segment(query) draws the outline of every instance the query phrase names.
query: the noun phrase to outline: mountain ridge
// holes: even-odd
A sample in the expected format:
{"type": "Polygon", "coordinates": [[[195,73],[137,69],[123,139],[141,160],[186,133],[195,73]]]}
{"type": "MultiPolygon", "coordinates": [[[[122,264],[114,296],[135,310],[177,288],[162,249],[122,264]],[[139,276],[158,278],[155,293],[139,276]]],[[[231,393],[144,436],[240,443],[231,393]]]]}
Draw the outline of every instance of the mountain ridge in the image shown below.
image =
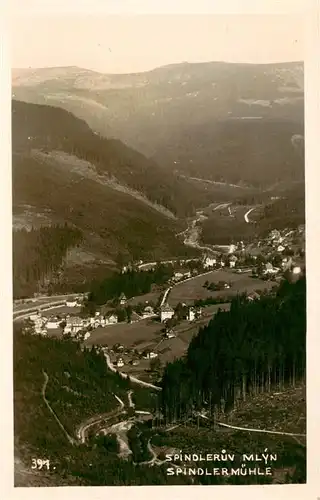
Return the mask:
{"type": "MultiPolygon", "coordinates": [[[[254,120],[252,130],[259,129],[260,142],[271,139],[267,121],[273,121],[277,136],[303,134],[304,108],[304,65],[300,62],[261,64],[216,62],[172,64],[141,73],[127,74],[103,74],[76,68],[50,70],[51,74],[45,75],[46,70],[33,71],[34,77],[22,83],[17,81],[13,85],[13,92],[17,100],[43,104],[49,104],[64,108],[86,122],[92,130],[104,137],[119,139],[128,146],[154,160],[169,173],[177,169],[182,174],[219,180],[219,154],[216,159],[215,132],[218,123],[223,123],[224,134],[219,133],[220,149],[230,152],[230,131],[237,125],[240,135],[245,121],[254,120]],[[211,136],[201,151],[197,129],[203,134],[211,136]],[[51,71],[58,72],[56,79],[51,71]],[[197,169],[191,168],[198,164],[197,169]],[[190,149],[191,154],[185,154],[190,149]],[[180,163],[179,169],[175,166],[180,163]]],[[[252,183],[251,172],[246,172],[242,181],[248,184],[252,183]]],[[[244,151],[238,149],[235,156],[241,160],[244,151]]],[[[228,179],[228,169],[226,169],[225,181],[234,182],[233,178],[228,179]]],[[[255,144],[248,144],[254,153],[255,144]]],[[[267,182],[272,185],[272,178],[267,182]]]]}

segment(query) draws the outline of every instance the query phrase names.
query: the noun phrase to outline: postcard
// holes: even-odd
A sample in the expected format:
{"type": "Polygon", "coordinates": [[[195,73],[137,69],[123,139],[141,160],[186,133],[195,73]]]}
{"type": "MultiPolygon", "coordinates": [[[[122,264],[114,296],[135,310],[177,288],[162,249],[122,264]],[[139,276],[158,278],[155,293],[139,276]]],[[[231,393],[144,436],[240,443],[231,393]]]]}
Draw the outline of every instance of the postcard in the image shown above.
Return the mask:
{"type": "Polygon", "coordinates": [[[29,8],[11,9],[11,147],[12,223],[13,377],[13,495],[48,497],[54,486],[58,495],[119,494],[185,495],[202,485],[201,494],[235,495],[240,485],[260,498],[308,498],[307,447],[307,288],[310,266],[306,272],[306,181],[307,135],[306,91],[308,67],[306,13],[293,9],[269,11],[186,11],[134,12],[133,5],[87,5],[51,5],[51,11],[36,3],[29,8]],[[123,489],[122,486],[162,486],[155,489],[123,489]]]}

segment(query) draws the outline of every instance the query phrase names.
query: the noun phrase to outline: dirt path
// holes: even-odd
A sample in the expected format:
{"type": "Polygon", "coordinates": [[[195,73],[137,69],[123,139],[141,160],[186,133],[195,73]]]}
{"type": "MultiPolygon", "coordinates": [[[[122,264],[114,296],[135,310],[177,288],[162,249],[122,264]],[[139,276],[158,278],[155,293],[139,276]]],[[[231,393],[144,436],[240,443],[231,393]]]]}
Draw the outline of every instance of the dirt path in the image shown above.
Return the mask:
{"type": "Polygon", "coordinates": [[[129,390],[131,391],[128,391],[127,396],[128,394],[128,399],[129,407],[131,408],[135,408],[135,404],[133,403],[132,398],[133,390],[129,390]]]}
{"type": "Polygon", "coordinates": [[[255,432],[273,434],[295,437],[306,437],[306,434],[290,433],[279,431],[268,430],[264,429],[248,428],[243,427],[233,426],[220,422],[216,422],[216,425],[236,430],[238,430],[250,432],[255,432]]]}
{"type": "MultiPolygon", "coordinates": [[[[234,426],[220,422],[215,422],[215,424],[224,427],[236,430],[238,430],[250,432],[255,432],[273,434],[288,436],[295,437],[306,437],[306,434],[293,433],[289,433],[280,431],[276,431],[263,429],[249,428],[244,427],[234,426]]],[[[207,420],[211,420],[206,416],[202,414],[198,415],[207,420]]]]}
{"type": "Polygon", "coordinates": [[[77,443],[75,439],[71,437],[63,425],[54,411],[51,407],[47,399],[46,398],[46,389],[49,379],[48,375],[44,370],[43,373],[45,379],[42,388],[41,392],[43,400],[52,415],[65,435],[70,444],[74,445],[77,443]]]}

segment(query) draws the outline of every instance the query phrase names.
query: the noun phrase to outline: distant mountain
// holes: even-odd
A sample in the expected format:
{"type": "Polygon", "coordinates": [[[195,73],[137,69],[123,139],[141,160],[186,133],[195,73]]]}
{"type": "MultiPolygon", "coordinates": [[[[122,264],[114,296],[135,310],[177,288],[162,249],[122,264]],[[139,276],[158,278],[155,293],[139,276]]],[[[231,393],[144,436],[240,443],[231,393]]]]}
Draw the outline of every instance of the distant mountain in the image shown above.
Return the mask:
{"type": "Polygon", "coordinates": [[[292,148],[292,136],[303,136],[304,93],[303,86],[304,71],[302,62],[265,65],[237,64],[214,62],[209,63],[185,63],[166,66],[148,72],[124,75],[103,74],[74,67],[19,70],[13,70],[13,93],[16,99],[61,106],[87,122],[93,130],[105,136],[117,138],[144,154],[151,157],[168,170],[229,182],[240,180],[248,184],[273,184],[280,176],[296,178],[303,169],[302,156],[298,160],[292,148]]]}

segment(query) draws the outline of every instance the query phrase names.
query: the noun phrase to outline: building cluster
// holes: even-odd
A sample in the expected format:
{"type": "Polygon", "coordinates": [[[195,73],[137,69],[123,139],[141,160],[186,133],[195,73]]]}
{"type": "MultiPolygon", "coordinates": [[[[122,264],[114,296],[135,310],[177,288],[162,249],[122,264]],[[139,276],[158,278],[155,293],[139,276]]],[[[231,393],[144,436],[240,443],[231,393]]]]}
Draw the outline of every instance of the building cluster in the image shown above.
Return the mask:
{"type": "Polygon", "coordinates": [[[148,360],[154,359],[158,357],[158,353],[148,349],[145,349],[141,351],[130,347],[125,347],[121,344],[117,343],[109,349],[107,346],[101,347],[101,351],[106,355],[107,352],[112,362],[115,367],[120,368],[127,365],[134,366],[138,366],[143,359],[148,360]]]}
{"type": "Polygon", "coordinates": [[[118,321],[116,314],[102,315],[98,312],[94,316],[82,317],[76,315],[62,314],[47,317],[42,315],[41,311],[39,311],[30,315],[29,320],[31,331],[36,334],[47,335],[49,330],[52,332],[60,330],[65,335],[69,335],[73,337],[83,338],[85,340],[89,338],[91,334],[89,333],[96,328],[116,324],[118,321]]]}
{"type": "MultiPolygon", "coordinates": [[[[197,307],[190,306],[190,307],[186,306],[186,304],[182,304],[182,306],[185,312],[183,315],[183,319],[185,319],[190,322],[194,321],[200,317],[202,313],[201,308],[197,307]]],[[[160,319],[161,323],[165,323],[172,319],[176,317],[176,311],[166,302],[160,309],[160,319]]]]}
{"type": "Polygon", "coordinates": [[[189,270],[179,270],[181,271],[176,271],[170,281],[174,283],[187,279],[192,277],[192,272],[189,270]]]}
{"type": "MultiPolygon", "coordinates": [[[[227,253],[229,254],[222,255],[218,257],[213,255],[206,255],[203,257],[202,264],[204,269],[207,270],[218,268],[226,268],[224,267],[234,268],[239,258],[231,252],[227,253]]],[[[231,246],[236,248],[235,245],[231,246]]]]}
{"type": "Polygon", "coordinates": [[[282,277],[286,271],[296,276],[302,273],[304,265],[305,226],[301,225],[296,229],[273,230],[265,237],[245,246],[243,241],[230,245],[228,253],[220,255],[208,254],[204,255],[202,265],[205,270],[227,268],[233,269],[238,273],[250,272],[266,279],[277,279],[282,277]]]}

